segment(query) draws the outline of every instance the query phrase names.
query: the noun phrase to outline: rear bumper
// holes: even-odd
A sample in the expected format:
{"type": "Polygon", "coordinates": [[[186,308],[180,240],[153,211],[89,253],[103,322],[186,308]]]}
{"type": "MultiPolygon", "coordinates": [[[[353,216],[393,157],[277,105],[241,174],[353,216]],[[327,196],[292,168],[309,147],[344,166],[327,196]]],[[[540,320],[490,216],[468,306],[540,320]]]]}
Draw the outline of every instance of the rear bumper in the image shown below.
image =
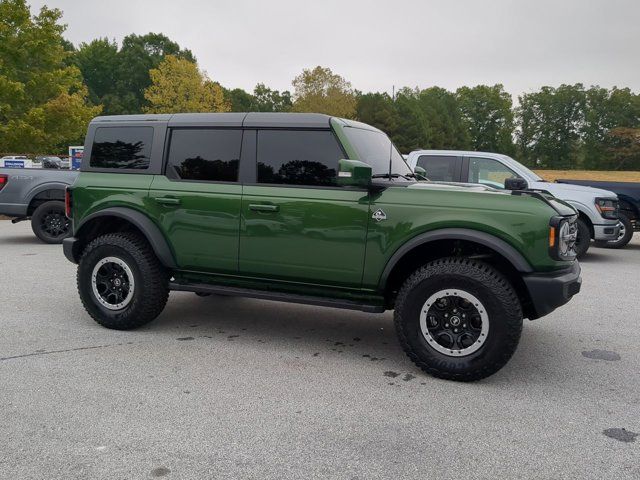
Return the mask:
{"type": "Polygon", "coordinates": [[[63,252],[66,258],[72,263],[77,264],[78,262],[77,257],[77,253],[78,239],[74,237],[69,237],[64,239],[62,243],[63,248],[63,252]]]}
{"type": "Polygon", "coordinates": [[[27,215],[28,205],[18,204],[4,203],[0,203],[0,215],[3,215],[11,217],[22,217],[27,215]]]}
{"type": "Polygon", "coordinates": [[[581,270],[578,262],[574,262],[572,266],[559,272],[540,273],[530,274],[523,277],[525,284],[532,302],[535,315],[530,315],[529,318],[534,319],[539,318],[548,314],[560,306],[565,304],[576,294],[580,291],[582,280],[580,274],[581,270]]]}
{"type": "Polygon", "coordinates": [[[601,240],[606,241],[613,240],[617,240],[619,234],[620,226],[617,221],[613,225],[609,224],[601,225],[594,225],[594,240],[601,240]]]}

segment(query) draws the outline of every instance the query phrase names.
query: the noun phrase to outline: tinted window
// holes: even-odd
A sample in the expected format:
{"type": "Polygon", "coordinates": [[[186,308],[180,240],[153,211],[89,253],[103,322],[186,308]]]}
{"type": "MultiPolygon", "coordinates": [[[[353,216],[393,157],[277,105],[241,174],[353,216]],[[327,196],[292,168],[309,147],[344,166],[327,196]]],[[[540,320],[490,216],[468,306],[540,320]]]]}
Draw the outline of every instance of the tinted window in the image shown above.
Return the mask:
{"type": "Polygon", "coordinates": [[[344,155],[331,131],[302,131],[266,130],[259,132],[257,146],[258,176],[258,182],[264,183],[308,185],[335,185],[336,181],[338,162],[344,155]]]}
{"type": "Polygon", "coordinates": [[[388,137],[382,132],[371,130],[352,127],[345,127],[344,130],[350,142],[356,150],[358,154],[359,160],[369,164],[372,168],[372,175],[389,173],[391,159],[391,173],[397,173],[403,175],[408,174],[412,172],[401,155],[388,137]]]}
{"type": "Polygon", "coordinates": [[[505,166],[500,162],[496,160],[487,158],[470,158],[469,163],[469,182],[483,184],[495,188],[504,188],[504,181],[508,178],[516,178],[517,176],[512,170],[505,166]]]}
{"type": "Polygon", "coordinates": [[[212,181],[227,181],[232,182],[237,181],[242,134],[242,130],[188,129],[172,130],[168,160],[167,173],[170,177],[189,180],[212,181]]]}
{"type": "Polygon", "coordinates": [[[418,158],[417,165],[425,169],[426,171],[426,176],[429,180],[436,181],[457,182],[458,178],[457,172],[459,163],[459,157],[451,156],[429,156],[423,155],[418,158]]]}
{"type": "Polygon", "coordinates": [[[96,129],[91,153],[90,166],[97,168],[126,169],[147,169],[149,165],[153,133],[153,127],[101,127],[96,129]]]}

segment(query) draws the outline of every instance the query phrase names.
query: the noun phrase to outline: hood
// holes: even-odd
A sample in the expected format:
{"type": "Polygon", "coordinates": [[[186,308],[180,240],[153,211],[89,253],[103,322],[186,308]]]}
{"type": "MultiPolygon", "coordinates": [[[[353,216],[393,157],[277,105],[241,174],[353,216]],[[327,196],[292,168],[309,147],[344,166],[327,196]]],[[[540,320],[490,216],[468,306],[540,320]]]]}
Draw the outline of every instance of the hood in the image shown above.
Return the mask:
{"type": "Polygon", "coordinates": [[[542,190],[546,190],[556,196],[562,197],[562,192],[570,192],[579,193],[596,197],[617,198],[616,194],[610,191],[581,185],[540,182],[535,182],[535,188],[538,188],[542,190]]]}
{"type": "MultiPolygon", "coordinates": [[[[505,196],[512,198],[514,196],[510,190],[500,190],[479,184],[458,183],[450,182],[436,182],[430,181],[428,182],[418,182],[407,186],[408,189],[415,190],[425,190],[455,192],[476,193],[486,194],[490,195],[494,198],[505,196]]],[[[546,199],[547,205],[554,209],[559,214],[565,216],[576,214],[576,210],[569,204],[562,200],[551,195],[541,194],[546,199]]],[[[538,198],[534,201],[543,202],[545,201],[538,198]]]]}
{"type": "Polygon", "coordinates": [[[407,186],[407,188],[414,189],[447,190],[446,191],[477,192],[484,192],[496,194],[507,194],[507,192],[499,190],[479,184],[474,184],[450,182],[444,182],[426,181],[424,182],[417,182],[407,186]]]}

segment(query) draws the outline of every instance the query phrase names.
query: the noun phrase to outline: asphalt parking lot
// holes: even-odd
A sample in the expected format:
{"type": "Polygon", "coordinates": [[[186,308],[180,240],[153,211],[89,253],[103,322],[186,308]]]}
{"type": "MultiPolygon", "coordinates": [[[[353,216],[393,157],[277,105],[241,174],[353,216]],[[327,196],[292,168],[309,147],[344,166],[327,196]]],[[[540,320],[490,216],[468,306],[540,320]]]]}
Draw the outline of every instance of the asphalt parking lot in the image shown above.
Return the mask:
{"type": "Polygon", "coordinates": [[[512,361],[500,373],[480,382],[465,385],[424,376],[402,353],[393,333],[391,312],[379,315],[245,299],[217,297],[200,298],[190,293],[172,293],[167,308],[156,321],[134,332],[113,332],[96,325],[83,310],[75,289],[75,267],[62,256],[61,246],[43,245],[33,235],[27,222],[16,225],[0,220],[0,479],[84,478],[345,478],[349,479],[390,478],[640,478],[640,409],[640,235],[623,251],[592,249],[583,264],[583,291],[567,306],[536,322],[526,321],[521,344],[512,361]]]}

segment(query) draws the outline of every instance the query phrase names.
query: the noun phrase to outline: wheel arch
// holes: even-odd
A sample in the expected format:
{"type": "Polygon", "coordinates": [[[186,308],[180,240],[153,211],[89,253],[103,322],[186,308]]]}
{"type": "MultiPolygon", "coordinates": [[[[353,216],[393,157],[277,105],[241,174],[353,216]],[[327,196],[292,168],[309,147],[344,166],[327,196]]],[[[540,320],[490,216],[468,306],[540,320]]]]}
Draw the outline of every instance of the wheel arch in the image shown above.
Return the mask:
{"type": "Polygon", "coordinates": [[[164,266],[172,269],[176,268],[175,256],[169,244],[158,226],[146,215],[136,210],[122,207],[113,207],[96,212],[85,217],[75,230],[74,236],[77,240],[74,244],[72,255],[74,260],[78,261],[86,245],[93,239],[103,234],[124,231],[135,231],[142,235],[150,245],[158,259],[164,266]]]}
{"type": "Polygon", "coordinates": [[[460,255],[478,259],[490,264],[508,278],[519,295],[526,318],[534,315],[530,296],[522,278],[522,274],[532,273],[533,269],[523,255],[505,241],[490,234],[474,230],[457,228],[452,228],[423,233],[413,238],[397,250],[388,261],[380,278],[378,289],[384,294],[388,308],[393,306],[397,292],[405,279],[422,264],[447,256],[460,255]]]}
{"type": "Polygon", "coordinates": [[[41,186],[29,193],[29,195],[26,202],[28,206],[27,209],[27,216],[31,216],[38,206],[48,201],[64,201],[65,190],[66,186],[65,184],[53,184],[49,183],[41,186]]]}

